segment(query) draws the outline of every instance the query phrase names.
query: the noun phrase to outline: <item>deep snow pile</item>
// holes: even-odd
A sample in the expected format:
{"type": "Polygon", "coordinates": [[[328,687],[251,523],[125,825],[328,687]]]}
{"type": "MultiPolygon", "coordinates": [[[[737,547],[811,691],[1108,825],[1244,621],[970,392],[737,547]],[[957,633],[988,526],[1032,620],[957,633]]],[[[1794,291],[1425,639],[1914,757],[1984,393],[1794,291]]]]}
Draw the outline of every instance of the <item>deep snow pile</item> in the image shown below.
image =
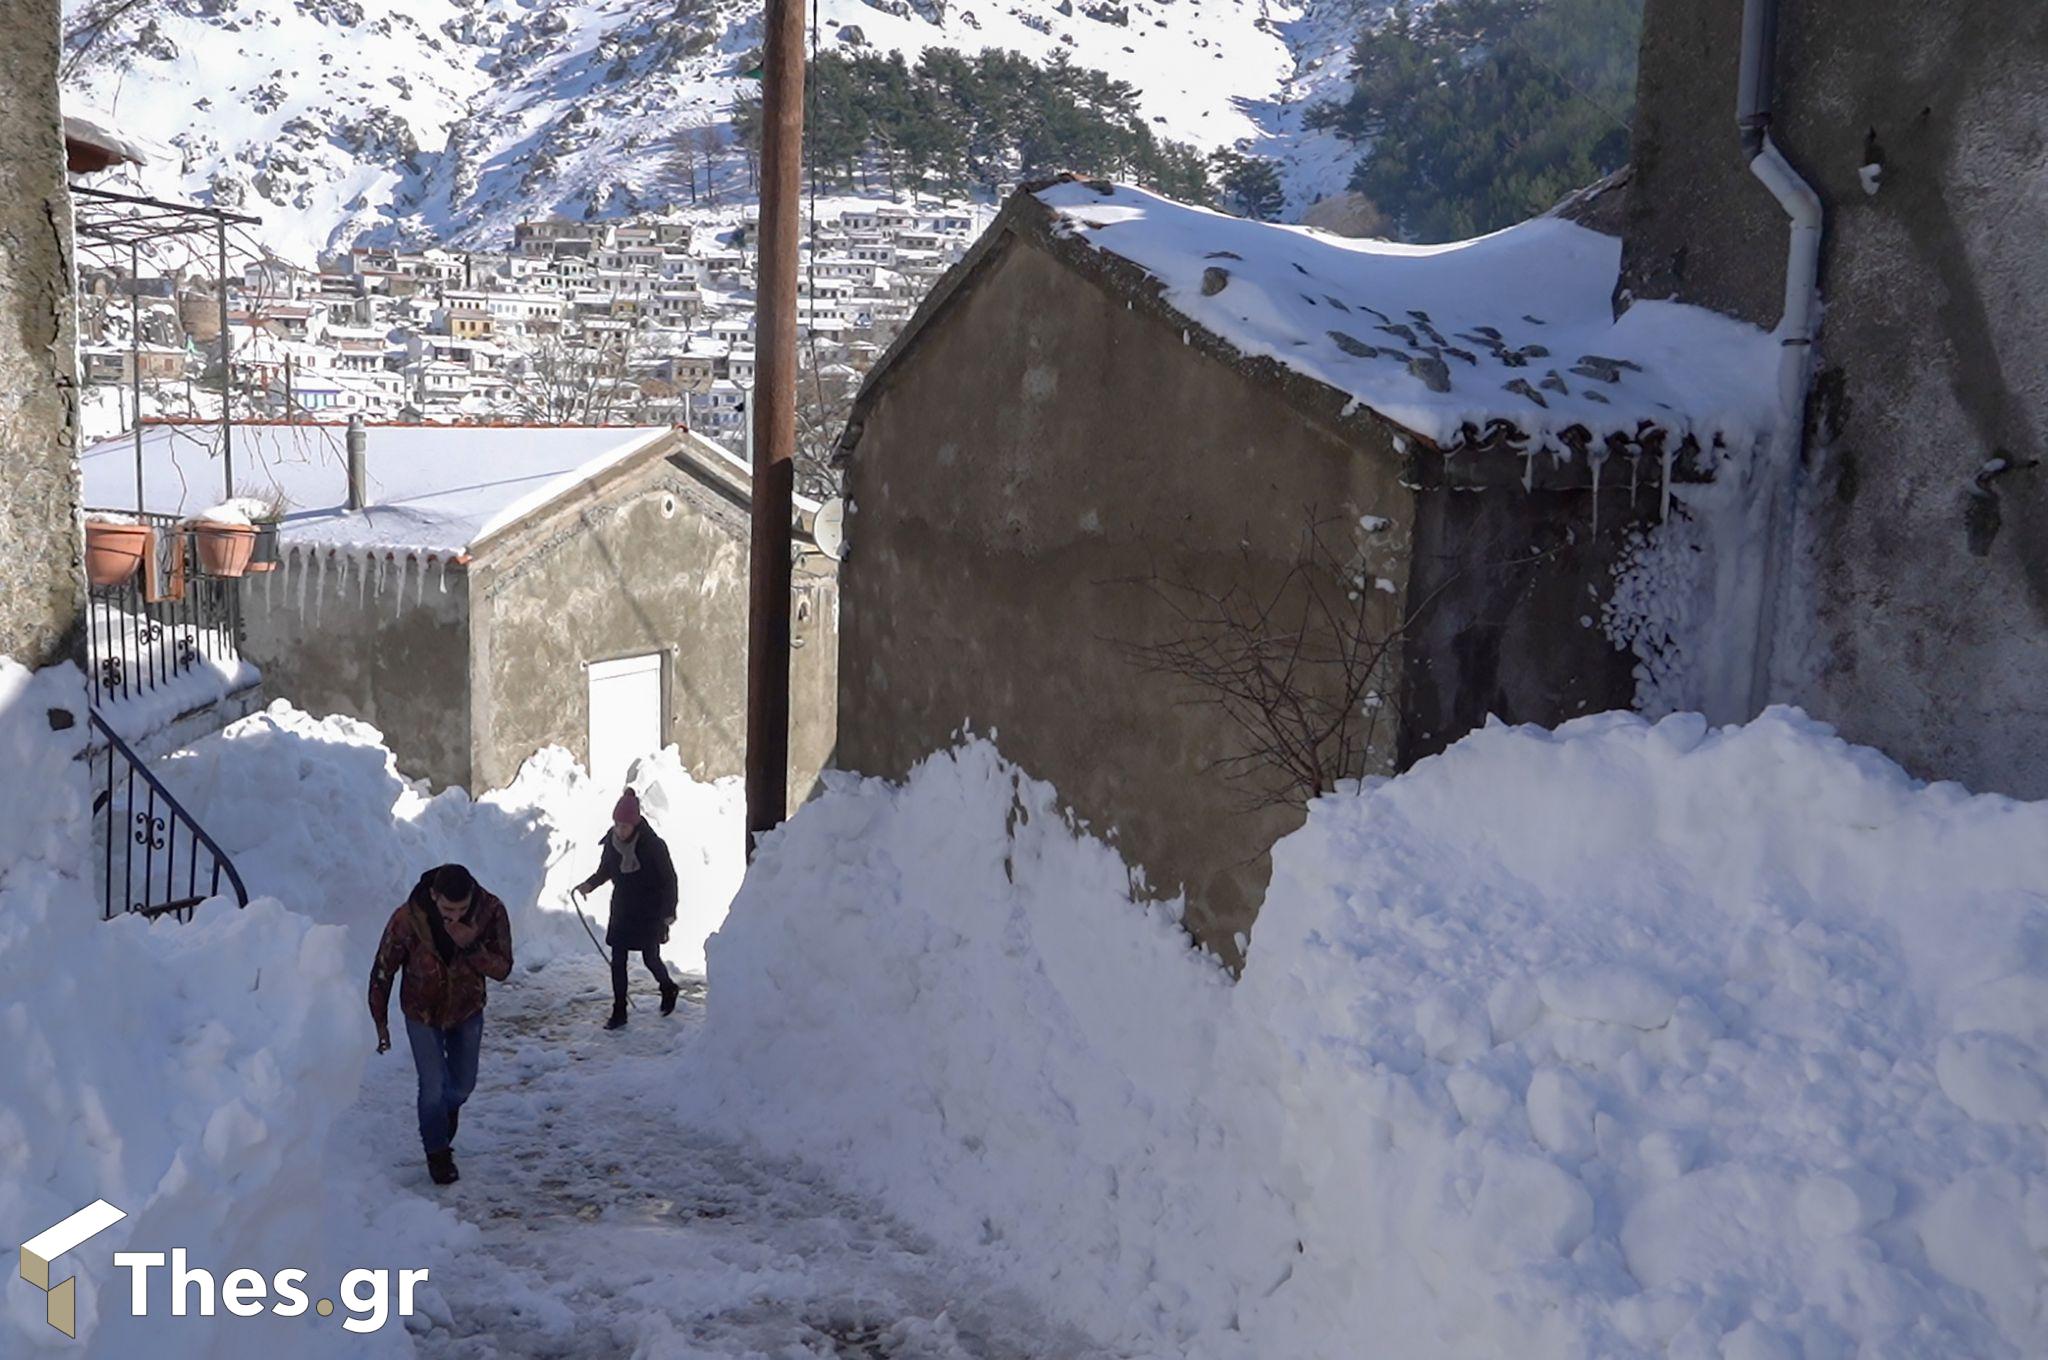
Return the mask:
{"type": "Polygon", "coordinates": [[[1020,777],[982,742],[930,760],[904,785],[843,782],[771,840],[710,949],[714,1003],[693,1104],[783,1149],[835,1163],[958,1250],[987,1254],[1080,1324],[1143,1353],[1215,1356],[2023,1356],[2048,1351],[2042,1268],[2048,1223],[2048,808],[1925,785],[1792,711],[1776,710],[1740,729],[1608,714],[1551,731],[1490,727],[1397,779],[1316,804],[1304,829],[1281,843],[1244,979],[1231,988],[1152,910],[1131,907],[1123,864],[1053,815],[1053,791],[1020,777]]]}
{"type": "MultiPolygon", "coordinates": [[[[365,973],[379,930],[425,869],[450,861],[468,864],[481,883],[505,902],[512,919],[515,956],[523,969],[594,950],[567,898],[567,889],[593,872],[618,790],[598,787],[564,750],[551,748],[531,757],[510,786],[475,800],[459,787],[434,795],[402,774],[374,726],[346,717],[315,718],[281,700],[160,763],[162,775],[236,863],[252,892],[284,895],[313,919],[351,928],[351,962],[365,973]]],[[[688,971],[703,970],[702,941],[721,921],[743,871],[743,793],[738,779],[703,784],[691,778],[672,749],[639,760],[631,773],[647,819],[667,839],[679,873],[681,905],[664,957],[688,971]]],[[[585,909],[600,939],[606,922],[610,889],[600,889],[585,909]]]]}
{"type": "MultiPolygon", "coordinates": [[[[178,1326],[127,1317],[127,1276],[109,1265],[113,1251],[187,1248],[195,1265],[300,1267],[330,1286],[353,1261],[362,1226],[354,1210],[325,1203],[327,1125],[353,1095],[365,1050],[342,1018],[357,1004],[358,980],[343,968],[342,932],[317,926],[270,900],[201,906],[192,925],[152,924],[134,916],[103,924],[91,864],[83,677],[69,666],[32,674],[3,657],[0,664],[0,952],[0,1239],[17,1243],[101,1197],[128,1216],[58,1266],[77,1279],[80,1342],[70,1342],[44,1322],[45,1295],[17,1282],[0,1291],[0,1353],[197,1356],[275,1344],[274,1329],[292,1339],[293,1353],[374,1355],[405,1346],[402,1332],[362,1339],[300,1320],[188,1319],[178,1326]]],[[[169,1306],[159,1273],[153,1307],[169,1306]]]]}
{"type": "Polygon", "coordinates": [[[1106,1343],[1178,1343],[1221,1328],[1285,1277],[1295,1241],[1284,1197],[1262,1182],[1256,1124],[1208,1103],[1238,1097],[1211,1079],[1230,1000],[1226,974],[1189,948],[1173,910],[1131,906],[1129,870],[1115,851],[1068,828],[1049,786],[1020,777],[985,741],[927,760],[903,787],[827,773],[829,789],[762,846],[725,926],[707,944],[713,989],[706,1035],[683,1089],[687,1115],[836,1169],[953,1249],[990,1253],[994,1267],[1106,1343]]]}

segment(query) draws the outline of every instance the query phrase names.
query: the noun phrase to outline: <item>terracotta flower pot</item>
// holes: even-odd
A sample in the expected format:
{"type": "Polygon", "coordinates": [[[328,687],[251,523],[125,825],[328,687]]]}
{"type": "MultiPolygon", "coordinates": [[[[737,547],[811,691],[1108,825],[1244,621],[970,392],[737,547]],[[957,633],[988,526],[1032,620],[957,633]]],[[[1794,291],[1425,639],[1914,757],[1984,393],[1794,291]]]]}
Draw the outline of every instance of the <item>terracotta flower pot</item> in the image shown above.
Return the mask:
{"type": "Polygon", "coordinates": [[[97,587],[121,585],[136,574],[151,543],[152,531],[147,525],[103,523],[88,521],[86,525],[86,569],[90,584],[97,587]]]}
{"type": "Polygon", "coordinates": [[[255,549],[256,530],[251,526],[199,521],[192,525],[201,572],[212,577],[238,578],[244,575],[255,549]]]}

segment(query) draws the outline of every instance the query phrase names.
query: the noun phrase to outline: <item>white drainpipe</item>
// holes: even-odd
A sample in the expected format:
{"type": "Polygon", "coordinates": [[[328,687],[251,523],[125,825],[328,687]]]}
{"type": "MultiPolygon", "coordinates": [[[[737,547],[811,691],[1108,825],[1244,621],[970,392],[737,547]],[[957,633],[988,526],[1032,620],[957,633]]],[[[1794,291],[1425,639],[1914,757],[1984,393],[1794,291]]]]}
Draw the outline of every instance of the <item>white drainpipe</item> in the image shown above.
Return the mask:
{"type": "Polygon", "coordinates": [[[1777,386],[1778,412],[1768,455],[1760,471],[1770,482],[1754,489],[1764,496],[1764,561],[1759,575],[1755,643],[1748,708],[1753,714],[1767,702],[1784,559],[1788,555],[1802,467],[1803,427],[1813,368],[1813,344],[1818,325],[1819,255],[1825,215],[1818,195],[1782,154],[1771,137],[1777,0],[1745,0],[1738,103],[1738,127],[1751,172],[1768,188],[1789,218],[1789,241],[1785,269],[1783,311],[1776,331],[1781,347],[1777,386]]]}

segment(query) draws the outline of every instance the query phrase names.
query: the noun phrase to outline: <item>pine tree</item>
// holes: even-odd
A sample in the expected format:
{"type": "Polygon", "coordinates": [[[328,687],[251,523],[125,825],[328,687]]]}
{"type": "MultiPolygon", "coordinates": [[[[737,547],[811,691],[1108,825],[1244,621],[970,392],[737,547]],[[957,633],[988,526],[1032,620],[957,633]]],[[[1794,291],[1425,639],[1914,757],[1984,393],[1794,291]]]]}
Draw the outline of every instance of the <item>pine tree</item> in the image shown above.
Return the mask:
{"type": "MultiPolygon", "coordinates": [[[[970,56],[944,49],[928,49],[912,67],[899,55],[825,53],[811,66],[808,158],[820,182],[867,184],[871,167],[880,165],[889,186],[960,192],[974,185],[1067,170],[1130,179],[1184,199],[1206,202],[1210,193],[1206,169],[1193,149],[1157,140],[1139,115],[1136,89],[1099,71],[1076,68],[1062,52],[1042,65],[1014,52],[986,51],[970,56]]],[[[758,105],[735,111],[735,136],[749,148],[758,136],[758,105]]]]}
{"type": "Polygon", "coordinates": [[[1627,151],[1643,0],[1442,0],[1419,15],[1404,3],[1355,45],[1349,98],[1310,110],[1308,124],[1372,142],[1350,185],[1380,206],[1406,239],[1450,240],[1497,230],[1545,210],[1560,198],[1623,164],[1627,151]]]}
{"type": "Polygon", "coordinates": [[[1285,208],[1285,192],[1273,161],[1244,155],[1232,150],[1216,152],[1212,158],[1223,192],[1230,205],[1243,215],[1258,220],[1268,221],[1276,219],[1285,208]]]}

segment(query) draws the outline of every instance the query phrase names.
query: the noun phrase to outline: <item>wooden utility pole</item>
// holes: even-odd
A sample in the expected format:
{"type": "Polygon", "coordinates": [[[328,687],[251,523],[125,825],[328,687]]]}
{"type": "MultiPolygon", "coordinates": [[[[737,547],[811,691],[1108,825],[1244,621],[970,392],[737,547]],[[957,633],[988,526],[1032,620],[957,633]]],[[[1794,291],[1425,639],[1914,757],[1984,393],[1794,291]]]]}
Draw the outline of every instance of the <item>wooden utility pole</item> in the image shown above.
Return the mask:
{"type": "Polygon", "coordinates": [[[787,804],[790,691],[793,481],[795,441],[796,341],[801,151],[803,129],[805,0],[766,0],[762,116],[762,166],[756,297],[757,371],[749,409],[753,441],[747,749],[746,774],[748,854],[750,860],[758,836],[783,821],[787,804]]]}

